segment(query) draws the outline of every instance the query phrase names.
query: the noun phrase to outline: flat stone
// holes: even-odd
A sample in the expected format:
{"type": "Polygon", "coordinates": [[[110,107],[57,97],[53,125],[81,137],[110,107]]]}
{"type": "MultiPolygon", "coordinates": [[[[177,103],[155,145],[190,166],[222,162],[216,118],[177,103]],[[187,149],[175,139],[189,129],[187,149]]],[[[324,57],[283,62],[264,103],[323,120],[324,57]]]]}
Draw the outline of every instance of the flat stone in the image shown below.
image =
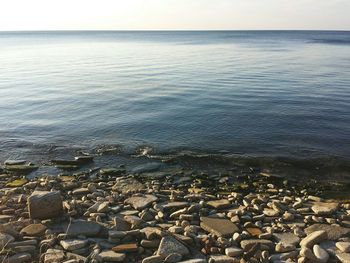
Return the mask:
{"type": "Polygon", "coordinates": [[[312,233],[308,235],[300,242],[300,246],[302,247],[304,246],[312,249],[313,245],[320,243],[322,241],[327,239],[327,232],[323,230],[319,230],[319,231],[312,232],[312,233]]]}
{"type": "Polygon", "coordinates": [[[338,260],[343,263],[350,263],[350,253],[347,253],[337,252],[336,255],[335,255],[338,260]]]}
{"type": "Polygon", "coordinates": [[[152,195],[146,195],[142,196],[137,196],[131,197],[125,200],[125,203],[130,204],[134,209],[138,210],[142,210],[149,206],[150,205],[158,199],[156,196],[152,195]]]}
{"type": "Polygon", "coordinates": [[[342,252],[346,253],[350,252],[350,242],[338,242],[335,244],[338,249],[342,252]]]}
{"type": "Polygon", "coordinates": [[[40,224],[31,224],[23,228],[20,232],[22,234],[28,236],[40,236],[44,234],[47,228],[45,225],[38,223],[40,224]]]}
{"type": "Polygon", "coordinates": [[[9,257],[0,256],[0,258],[1,262],[8,263],[19,263],[30,262],[32,258],[31,254],[27,253],[18,253],[9,257]]]}
{"type": "Polygon", "coordinates": [[[244,251],[248,251],[249,250],[254,246],[257,244],[258,244],[267,248],[270,250],[273,250],[275,246],[275,245],[272,241],[268,240],[260,239],[251,239],[247,240],[242,240],[240,243],[241,246],[244,251]]]}
{"type": "Polygon", "coordinates": [[[107,251],[104,251],[99,254],[99,255],[104,261],[111,262],[121,262],[125,259],[126,255],[121,253],[117,253],[111,250],[107,251]]]}
{"type": "Polygon", "coordinates": [[[162,255],[160,256],[166,257],[171,254],[173,253],[177,253],[182,255],[184,256],[189,254],[189,252],[188,248],[179,241],[173,237],[171,236],[166,236],[162,238],[157,252],[157,255],[162,255]]]}
{"type": "Polygon", "coordinates": [[[233,223],[229,220],[228,219],[216,218],[206,217],[202,217],[200,218],[201,222],[200,225],[202,229],[203,229],[208,232],[212,233],[218,236],[227,237],[234,235],[232,234],[239,231],[239,228],[233,223]]]}
{"type": "Polygon", "coordinates": [[[183,261],[178,262],[180,263],[207,263],[207,260],[206,259],[198,258],[196,259],[191,259],[183,261]]]}
{"type": "Polygon", "coordinates": [[[142,260],[142,263],[159,263],[163,262],[164,257],[163,259],[163,257],[158,255],[154,255],[154,256],[147,257],[142,260]]]}
{"type": "Polygon", "coordinates": [[[250,227],[246,228],[246,230],[251,236],[256,237],[258,237],[261,233],[262,235],[262,230],[261,232],[260,228],[254,227],[250,227]]]}
{"type": "Polygon", "coordinates": [[[111,176],[120,176],[124,174],[125,172],[125,170],[124,169],[112,168],[104,168],[100,170],[100,174],[102,175],[111,176]]]}
{"type": "Polygon", "coordinates": [[[331,215],[337,211],[339,207],[339,203],[331,203],[319,202],[315,202],[312,206],[311,208],[313,212],[317,215],[331,215]]]}
{"type": "Polygon", "coordinates": [[[208,262],[219,263],[234,263],[236,262],[235,259],[226,255],[222,255],[218,254],[219,255],[211,255],[210,257],[210,261],[208,262]]]}
{"type": "Polygon", "coordinates": [[[14,218],[12,215],[0,215],[0,223],[5,223],[9,221],[14,218]]]}
{"type": "Polygon", "coordinates": [[[26,160],[6,160],[4,163],[4,165],[24,165],[26,162],[26,160]]]}
{"type": "Polygon", "coordinates": [[[92,221],[79,220],[76,220],[76,221],[65,227],[64,231],[67,235],[69,237],[73,237],[81,235],[91,237],[97,236],[101,230],[102,226],[97,223],[92,221]]]}
{"type": "Polygon", "coordinates": [[[5,165],[5,170],[19,174],[27,174],[38,169],[38,166],[30,165],[5,165]]]}
{"type": "Polygon", "coordinates": [[[83,248],[87,246],[88,245],[88,241],[87,240],[73,239],[69,239],[67,240],[62,240],[60,241],[60,245],[66,250],[67,250],[71,251],[83,248]]]}
{"type": "Polygon", "coordinates": [[[339,226],[334,225],[322,224],[315,224],[308,227],[304,230],[307,235],[311,234],[311,233],[316,231],[323,230],[327,232],[327,236],[329,240],[333,240],[337,241],[339,238],[347,236],[350,236],[350,228],[347,228],[339,226]]]}
{"type": "Polygon", "coordinates": [[[243,254],[243,250],[239,248],[235,247],[229,247],[225,249],[225,254],[230,257],[235,257],[239,256],[243,254]]]}
{"type": "Polygon", "coordinates": [[[61,216],[63,212],[62,198],[59,192],[38,191],[34,191],[28,199],[27,201],[28,205],[29,214],[32,219],[48,219],[61,216]]]}
{"type": "Polygon", "coordinates": [[[282,243],[286,245],[295,245],[299,244],[300,240],[300,238],[292,233],[275,233],[272,235],[275,242],[278,243],[282,243]]]}
{"type": "Polygon", "coordinates": [[[121,244],[113,247],[112,249],[114,252],[123,253],[137,252],[138,250],[138,245],[135,243],[131,243],[127,244],[121,244]]]}
{"type": "Polygon", "coordinates": [[[160,204],[160,205],[165,211],[168,210],[176,209],[177,210],[188,206],[188,202],[176,201],[174,202],[168,202],[160,204]]]}
{"type": "Polygon", "coordinates": [[[10,243],[14,241],[15,239],[14,237],[8,234],[4,233],[0,233],[0,250],[1,250],[10,243]]]}
{"type": "Polygon", "coordinates": [[[74,190],[73,190],[72,194],[75,195],[86,195],[90,193],[90,190],[87,188],[78,188],[74,190]]]}
{"type": "Polygon", "coordinates": [[[64,260],[65,256],[64,251],[57,249],[48,249],[45,254],[44,259],[44,263],[55,263],[62,262],[64,260]]]}
{"type": "Polygon", "coordinates": [[[263,210],[263,214],[268,217],[275,217],[279,216],[279,211],[273,210],[275,209],[266,208],[263,210]]]}
{"type": "Polygon", "coordinates": [[[165,259],[164,262],[167,263],[176,263],[180,261],[181,261],[182,257],[182,255],[178,253],[171,253],[173,254],[169,254],[165,259]]]}
{"type": "Polygon", "coordinates": [[[207,204],[212,207],[216,209],[223,209],[227,208],[231,206],[231,203],[226,199],[221,199],[223,200],[218,200],[208,201],[207,204]]]}

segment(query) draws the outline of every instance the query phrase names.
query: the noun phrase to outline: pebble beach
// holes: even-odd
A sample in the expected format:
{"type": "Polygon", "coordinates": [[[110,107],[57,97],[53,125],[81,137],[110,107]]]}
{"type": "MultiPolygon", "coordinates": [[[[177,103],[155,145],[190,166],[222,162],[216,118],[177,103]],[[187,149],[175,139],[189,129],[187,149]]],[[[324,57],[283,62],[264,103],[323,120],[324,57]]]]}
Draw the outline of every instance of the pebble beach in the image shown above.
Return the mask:
{"type": "MultiPolygon", "coordinates": [[[[0,261],[10,263],[33,262],[54,263],[59,262],[70,263],[91,262],[95,263],[112,262],[139,262],[146,263],[177,262],[187,263],[280,262],[350,262],[350,200],[325,198],[320,190],[322,185],[301,180],[293,182],[277,175],[267,173],[251,167],[214,174],[183,168],[172,170],[148,172],[130,172],[124,165],[91,168],[83,172],[63,172],[57,176],[30,177],[26,176],[39,167],[24,161],[6,161],[0,169],[0,261]],[[241,180],[231,188],[230,179],[241,180]]],[[[85,165],[93,162],[93,156],[78,156],[73,160],[51,160],[52,165],[62,168],[85,165]]]]}

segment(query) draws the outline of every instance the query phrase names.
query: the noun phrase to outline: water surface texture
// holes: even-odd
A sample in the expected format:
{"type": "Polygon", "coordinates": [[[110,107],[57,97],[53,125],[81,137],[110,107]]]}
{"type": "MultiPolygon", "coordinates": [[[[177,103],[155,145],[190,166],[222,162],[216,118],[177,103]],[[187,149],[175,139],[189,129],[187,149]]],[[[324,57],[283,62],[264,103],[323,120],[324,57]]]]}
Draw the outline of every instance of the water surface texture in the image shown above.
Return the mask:
{"type": "Polygon", "coordinates": [[[0,155],[2,159],[21,156],[21,152],[31,151],[40,146],[88,147],[93,148],[102,145],[120,145],[128,150],[146,145],[163,152],[177,151],[183,149],[211,152],[223,151],[240,155],[269,156],[283,156],[298,158],[327,156],[350,157],[350,32],[276,31],[255,32],[251,31],[217,32],[0,32],[0,155]]]}

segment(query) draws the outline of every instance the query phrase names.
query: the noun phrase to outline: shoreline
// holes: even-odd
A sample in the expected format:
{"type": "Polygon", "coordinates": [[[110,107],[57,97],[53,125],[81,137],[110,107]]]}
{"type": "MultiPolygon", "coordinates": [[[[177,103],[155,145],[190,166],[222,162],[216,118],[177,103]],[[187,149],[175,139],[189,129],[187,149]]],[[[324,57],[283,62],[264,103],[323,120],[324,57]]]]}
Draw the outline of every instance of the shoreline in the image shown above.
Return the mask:
{"type": "MultiPolygon", "coordinates": [[[[174,166],[161,169],[145,165],[130,169],[123,165],[112,167],[94,167],[93,156],[83,155],[71,160],[51,160],[52,165],[66,170],[58,176],[25,177],[23,173],[40,168],[34,165],[18,161],[7,162],[0,174],[0,216],[1,226],[0,230],[1,262],[97,262],[186,262],[191,263],[212,262],[350,262],[350,198],[339,200],[326,199],[325,192],[330,189],[336,192],[345,186],[310,180],[296,180],[263,171],[257,167],[243,166],[224,170],[204,172],[195,168],[174,166]],[[91,167],[86,171],[68,171],[74,166],[91,167]]],[[[208,162],[207,169],[214,165],[208,162]]]]}

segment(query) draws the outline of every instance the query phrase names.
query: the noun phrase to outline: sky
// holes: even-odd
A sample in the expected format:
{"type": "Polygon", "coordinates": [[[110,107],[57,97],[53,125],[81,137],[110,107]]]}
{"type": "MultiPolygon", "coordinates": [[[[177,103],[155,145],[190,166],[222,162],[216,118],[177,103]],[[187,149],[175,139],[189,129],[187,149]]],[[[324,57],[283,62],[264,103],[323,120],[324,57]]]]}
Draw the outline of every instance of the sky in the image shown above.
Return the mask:
{"type": "Polygon", "coordinates": [[[0,0],[0,31],[23,30],[254,30],[281,29],[350,30],[350,0],[0,0]]]}

